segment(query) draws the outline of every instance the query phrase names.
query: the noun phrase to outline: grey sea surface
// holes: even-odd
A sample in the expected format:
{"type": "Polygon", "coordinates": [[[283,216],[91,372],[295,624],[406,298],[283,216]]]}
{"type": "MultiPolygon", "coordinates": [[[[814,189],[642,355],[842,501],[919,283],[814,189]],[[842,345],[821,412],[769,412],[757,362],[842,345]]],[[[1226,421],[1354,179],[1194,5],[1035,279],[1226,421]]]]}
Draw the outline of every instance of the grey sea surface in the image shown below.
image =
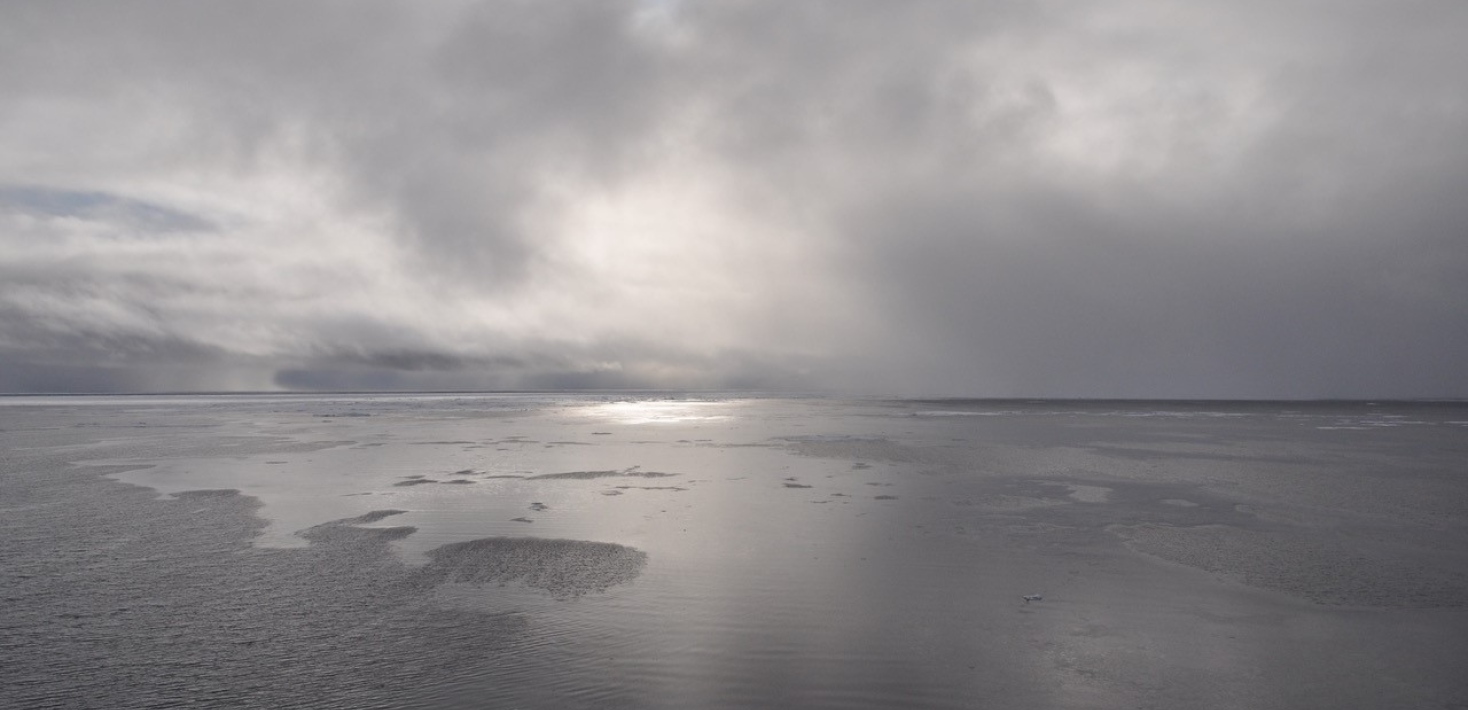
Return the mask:
{"type": "Polygon", "coordinates": [[[0,706],[5,708],[1138,708],[1468,708],[1468,403],[1307,403],[892,400],[681,395],[422,395],[0,397],[0,706]]]}

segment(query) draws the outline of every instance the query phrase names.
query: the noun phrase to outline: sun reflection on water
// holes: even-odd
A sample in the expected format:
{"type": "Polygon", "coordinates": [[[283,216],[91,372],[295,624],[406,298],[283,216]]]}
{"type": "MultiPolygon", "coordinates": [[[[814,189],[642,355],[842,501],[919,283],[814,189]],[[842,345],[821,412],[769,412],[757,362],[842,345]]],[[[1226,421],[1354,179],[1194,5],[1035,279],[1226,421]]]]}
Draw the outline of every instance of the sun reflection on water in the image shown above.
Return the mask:
{"type": "Polygon", "coordinates": [[[595,416],[608,418],[622,424],[670,424],[694,422],[728,420],[733,418],[732,409],[738,403],[729,401],[687,400],[637,400],[610,402],[591,406],[589,413],[595,416]]]}

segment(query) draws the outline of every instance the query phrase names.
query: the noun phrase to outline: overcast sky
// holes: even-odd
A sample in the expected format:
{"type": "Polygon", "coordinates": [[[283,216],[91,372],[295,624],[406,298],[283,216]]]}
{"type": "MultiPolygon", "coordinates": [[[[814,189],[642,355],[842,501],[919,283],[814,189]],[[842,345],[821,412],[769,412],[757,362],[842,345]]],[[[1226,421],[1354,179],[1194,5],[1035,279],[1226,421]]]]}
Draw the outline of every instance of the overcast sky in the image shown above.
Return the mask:
{"type": "Polygon", "coordinates": [[[1468,4],[1460,0],[998,2],[590,0],[585,2],[89,2],[0,0],[0,391],[156,391],[306,389],[747,388],[964,396],[1329,398],[1333,397],[1468,397],[1468,4]]]}

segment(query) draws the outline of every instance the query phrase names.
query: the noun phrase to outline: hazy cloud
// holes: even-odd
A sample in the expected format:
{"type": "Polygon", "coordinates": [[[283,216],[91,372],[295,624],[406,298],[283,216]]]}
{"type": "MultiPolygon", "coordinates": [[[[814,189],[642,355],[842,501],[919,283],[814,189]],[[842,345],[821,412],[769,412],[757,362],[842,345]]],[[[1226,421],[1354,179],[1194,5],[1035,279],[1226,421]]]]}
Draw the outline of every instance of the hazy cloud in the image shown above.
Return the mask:
{"type": "Polygon", "coordinates": [[[690,2],[598,2],[6,3],[0,13],[0,318],[0,390],[700,387],[822,388],[952,395],[1341,397],[1468,396],[1468,74],[1468,7],[1456,2],[1320,3],[690,2]]]}

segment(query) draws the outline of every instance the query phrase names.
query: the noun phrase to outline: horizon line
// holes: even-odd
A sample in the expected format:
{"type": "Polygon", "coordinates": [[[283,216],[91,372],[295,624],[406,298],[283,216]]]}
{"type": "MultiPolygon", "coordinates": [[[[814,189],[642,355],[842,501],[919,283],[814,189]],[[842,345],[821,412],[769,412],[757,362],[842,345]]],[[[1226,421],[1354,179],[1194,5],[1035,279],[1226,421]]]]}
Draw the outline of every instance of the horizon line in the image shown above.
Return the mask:
{"type": "Polygon", "coordinates": [[[774,399],[788,398],[874,399],[915,402],[991,402],[995,403],[1100,402],[1242,403],[1468,403],[1468,397],[1430,396],[1332,397],[1228,397],[1194,396],[1008,396],[857,393],[821,391],[772,391],[762,390],[675,388],[590,388],[582,389],[416,390],[195,390],[116,392],[0,392],[0,398],[27,397],[148,397],[175,396],[305,396],[338,395],[364,396],[459,395],[713,395],[774,399]]]}

